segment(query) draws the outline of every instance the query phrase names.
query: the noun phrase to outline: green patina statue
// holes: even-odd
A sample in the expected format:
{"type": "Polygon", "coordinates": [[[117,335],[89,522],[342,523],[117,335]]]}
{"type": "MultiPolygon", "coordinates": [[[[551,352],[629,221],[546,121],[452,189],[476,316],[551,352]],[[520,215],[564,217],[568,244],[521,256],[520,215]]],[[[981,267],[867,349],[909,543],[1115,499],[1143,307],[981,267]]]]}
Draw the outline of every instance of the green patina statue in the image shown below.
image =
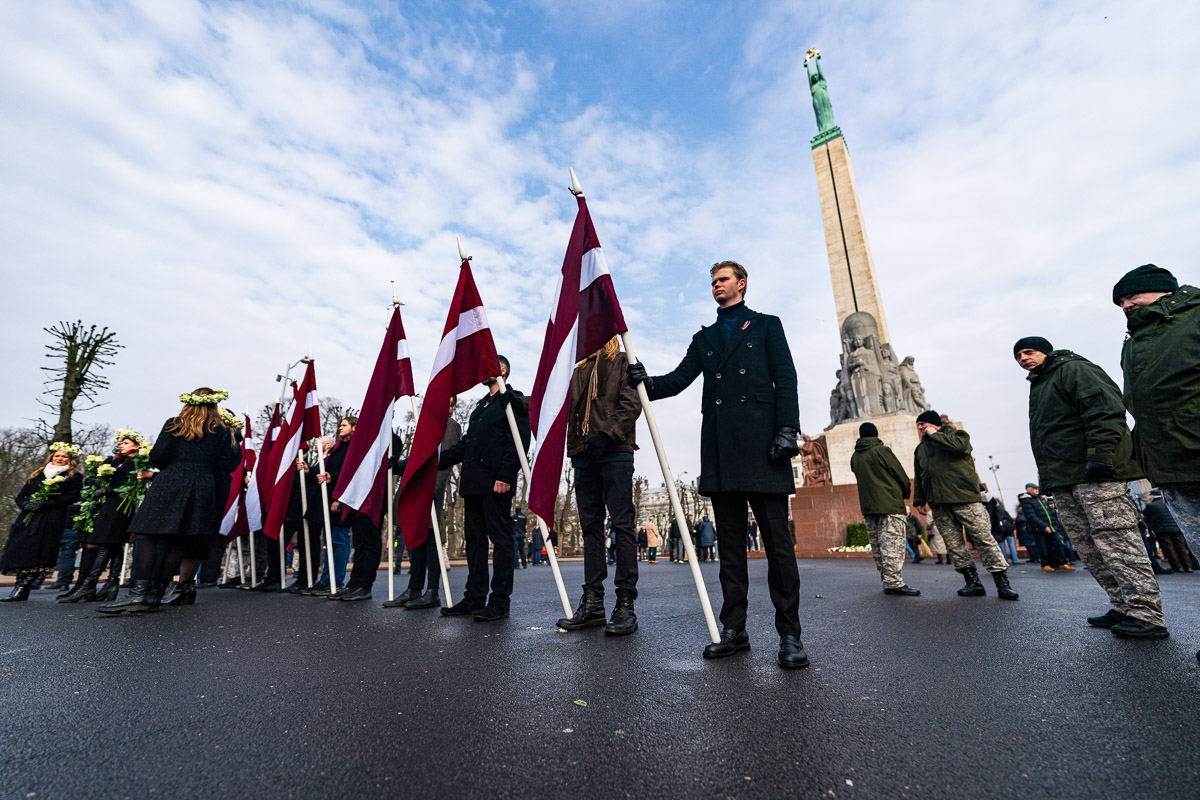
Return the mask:
{"type": "Polygon", "coordinates": [[[820,65],[820,54],[810,50],[810,57],[806,58],[805,63],[819,134],[835,128],[833,111],[826,87],[826,80],[820,65]],[[815,62],[815,75],[809,61],[815,62]]]}

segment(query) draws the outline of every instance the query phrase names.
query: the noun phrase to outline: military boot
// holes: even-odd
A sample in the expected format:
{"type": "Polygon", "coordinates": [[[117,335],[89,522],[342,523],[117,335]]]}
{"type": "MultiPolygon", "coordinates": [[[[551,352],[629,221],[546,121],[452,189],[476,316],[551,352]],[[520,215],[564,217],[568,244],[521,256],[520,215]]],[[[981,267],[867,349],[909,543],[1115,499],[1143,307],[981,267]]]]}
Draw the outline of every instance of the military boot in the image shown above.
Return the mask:
{"type": "Polygon", "coordinates": [[[958,590],[957,594],[964,597],[971,596],[985,596],[986,592],[984,587],[980,581],[975,566],[969,567],[957,570],[964,576],[965,582],[964,587],[958,590]]]}
{"type": "Polygon", "coordinates": [[[1013,590],[1007,577],[1007,571],[991,573],[997,589],[998,597],[1003,600],[1010,600],[1014,601],[1019,599],[1019,594],[1013,590]]]}
{"type": "Polygon", "coordinates": [[[638,627],[637,619],[634,610],[634,593],[625,589],[616,589],[617,599],[613,614],[605,629],[605,634],[614,636],[627,635],[636,631],[638,627]]]}
{"type": "Polygon", "coordinates": [[[562,618],[557,621],[557,626],[567,631],[578,630],[593,627],[602,627],[606,625],[606,616],[604,608],[603,593],[595,590],[585,589],[575,613],[569,618],[562,618]]]}

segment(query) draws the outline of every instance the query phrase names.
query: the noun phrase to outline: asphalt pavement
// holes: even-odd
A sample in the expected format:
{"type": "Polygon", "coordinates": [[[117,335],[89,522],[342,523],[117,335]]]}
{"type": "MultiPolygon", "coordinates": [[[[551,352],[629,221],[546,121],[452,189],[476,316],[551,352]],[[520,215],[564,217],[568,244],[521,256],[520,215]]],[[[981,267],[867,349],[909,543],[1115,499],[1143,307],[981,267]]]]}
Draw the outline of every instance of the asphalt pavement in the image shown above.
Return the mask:
{"type": "MultiPolygon", "coordinates": [[[[989,580],[987,598],[958,598],[959,577],[948,566],[906,565],[906,580],[924,593],[918,598],[884,596],[871,561],[801,561],[801,617],[811,668],[781,671],[763,560],[751,561],[750,652],[715,662],[700,657],[707,635],[689,568],[663,561],[640,569],[639,633],[605,638],[601,629],[564,634],[553,624],[562,611],[548,566],[517,571],[511,618],[494,624],[379,606],[387,594],[382,573],[373,601],[352,603],[214,589],[201,591],[198,604],[147,616],[106,618],[92,604],[60,605],[43,589],[25,603],[0,605],[0,798],[155,797],[376,798],[741,798],[1200,798],[1200,665],[1200,574],[1160,578],[1171,639],[1143,642],[1122,641],[1083,620],[1106,609],[1102,592],[1086,572],[1045,574],[1022,564],[1011,571],[1020,602],[999,602],[989,580]]],[[[563,565],[572,604],[577,600],[582,564],[563,565]]],[[[715,607],[721,605],[716,563],[702,566],[715,607]]],[[[467,570],[451,571],[451,585],[460,593],[467,570]]]]}

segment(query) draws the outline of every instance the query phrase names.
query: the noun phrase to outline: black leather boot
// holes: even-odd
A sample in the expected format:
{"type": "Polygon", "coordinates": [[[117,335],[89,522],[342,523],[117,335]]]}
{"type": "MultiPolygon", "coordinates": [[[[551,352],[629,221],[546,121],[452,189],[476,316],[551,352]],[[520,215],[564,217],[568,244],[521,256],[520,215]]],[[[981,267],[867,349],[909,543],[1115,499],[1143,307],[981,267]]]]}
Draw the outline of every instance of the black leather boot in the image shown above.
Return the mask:
{"type": "Polygon", "coordinates": [[[613,614],[605,629],[605,634],[615,636],[627,635],[636,631],[638,627],[636,615],[634,609],[635,594],[625,589],[616,589],[617,599],[613,614]]]}
{"type": "Polygon", "coordinates": [[[381,606],[387,608],[405,607],[408,602],[419,597],[419,593],[409,588],[392,600],[384,601],[381,606]]]}
{"type": "Polygon", "coordinates": [[[1014,601],[1019,599],[1019,594],[1013,590],[1008,580],[1006,571],[991,573],[996,586],[999,598],[1003,600],[1010,600],[1014,601]]]}
{"type": "Polygon", "coordinates": [[[748,634],[744,631],[735,631],[724,627],[720,633],[720,642],[708,644],[704,649],[703,656],[710,659],[727,657],[739,652],[751,650],[748,634]]]}
{"type": "Polygon", "coordinates": [[[59,594],[56,598],[60,602],[73,594],[77,594],[87,579],[97,558],[97,548],[85,548],[81,552],[79,569],[77,573],[77,579],[73,587],[64,592],[59,594]]]}
{"type": "Polygon", "coordinates": [[[404,608],[411,610],[416,610],[440,607],[440,600],[437,588],[433,588],[428,590],[419,597],[411,599],[405,604],[404,608]]]}
{"type": "Polygon", "coordinates": [[[71,592],[58,598],[58,602],[63,603],[89,602],[95,600],[97,595],[96,588],[107,560],[107,548],[100,547],[98,548],[88,548],[81,566],[81,575],[83,575],[83,566],[86,561],[88,568],[87,573],[71,592]],[[87,553],[91,553],[91,558],[87,558],[87,553]]]}
{"type": "Polygon", "coordinates": [[[178,582],[172,585],[171,589],[162,600],[162,605],[170,606],[191,605],[195,603],[197,595],[195,585],[193,581],[187,582],[178,582]]]}
{"type": "Polygon", "coordinates": [[[18,602],[27,600],[33,583],[36,578],[36,574],[25,574],[18,575],[12,591],[7,597],[0,598],[0,602],[18,602]]]}
{"type": "Polygon", "coordinates": [[[560,618],[557,622],[558,627],[568,631],[579,630],[592,627],[602,627],[606,625],[606,617],[604,608],[603,593],[593,590],[585,589],[575,613],[570,618],[560,618]]]}
{"type": "Polygon", "coordinates": [[[884,593],[889,595],[912,596],[919,596],[921,591],[905,585],[902,586],[893,588],[884,588],[884,593]]]}
{"type": "Polygon", "coordinates": [[[147,580],[133,580],[131,584],[128,594],[124,600],[99,606],[97,610],[101,613],[108,614],[120,614],[125,612],[134,613],[144,613],[151,610],[157,611],[157,604],[151,609],[149,597],[151,582],[147,580]]]}
{"type": "Polygon", "coordinates": [[[781,636],[778,655],[778,664],[785,669],[796,669],[808,667],[810,662],[799,637],[786,635],[781,636]]]}
{"type": "MultiPolygon", "coordinates": [[[[120,581],[125,555],[123,545],[116,545],[108,549],[108,577],[102,588],[97,593],[97,600],[111,602],[118,599],[120,587],[120,581]]],[[[103,560],[98,558],[97,563],[102,563],[103,560]]]]}
{"type": "Polygon", "coordinates": [[[985,596],[987,592],[980,581],[975,566],[957,570],[964,576],[965,584],[963,588],[958,590],[957,594],[961,596],[985,596]]]}

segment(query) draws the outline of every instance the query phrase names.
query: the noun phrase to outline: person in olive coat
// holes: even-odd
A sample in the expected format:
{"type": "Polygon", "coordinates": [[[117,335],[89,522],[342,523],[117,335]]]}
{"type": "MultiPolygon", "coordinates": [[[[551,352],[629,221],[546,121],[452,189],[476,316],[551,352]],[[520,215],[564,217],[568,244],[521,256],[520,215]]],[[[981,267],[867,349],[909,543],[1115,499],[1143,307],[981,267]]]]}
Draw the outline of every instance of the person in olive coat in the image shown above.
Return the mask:
{"type": "Polygon", "coordinates": [[[790,461],[798,453],[799,417],[796,372],[780,318],[753,311],[745,305],[747,270],[737,262],[723,261],[710,268],[712,294],[718,305],[716,322],[695,333],[681,363],[669,374],[650,378],[641,362],[629,366],[629,384],[645,383],[651,400],[676,396],[703,374],[700,493],[711,498],[721,552],[720,575],[723,596],[721,641],[706,646],[704,656],[715,659],[750,649],[746,626],[748,581],[746,547],[749,505],[759,523],[768,560],[768,584],[775,611],[775,625],[780,638],[779,663],[784,668],[804,668],[809,663],[800,639],[799,579],[792,537],[788,529],[787,499],[795,490],[790,461]]]}
{"type": "Polygon", "coordinates": [[[859,437],[850,460],[850,467],[856,478],[859,501],[876,565],[883,583],[885,593],[890,595],[917,596],[921,592],[905,585],[902,573],[907,535],[907,507],[905,501],[911,494],[910,480],[893,451],[879,439],[877,426],[867,421],[859,426],[859,437]]]}
{"type": "Polygon", "coordinates": [[[1127,483],[1142,476],[1134,460],[1120,390],[1101,368],[1069,350],[1056,350],[1042,337],[1025,337],[1014,344],[1014,359],[1028,372],[1030,441],[1042,485],[1055,498],[1057,511],[1066,533],[1094,579],[1107,592],[1112,607],[1103,615],[1087,618],[1090,624],[1126,638],[1163,638],[1168,635],[1163,618],[1160,591],[1138,529],[1138,512],[1127,483]]]}
{"type": "Polygon", "coordinates": [[[19,512],[11,527],[0,561],[0,574],[16,575],[16,582],[12,592],[0,602],[26,601],[33,585],[52,572],[57,561],[60,543],[67,524],[67,507],[78,502],[82,488],[82,476],[75,472],[78,446],[56,442],[42,467],[32,473],[14,498],[19,512]]]}
{"type": "Polygon", "coordinates": [[[1020,596],[1012,589],[1007,576],[1008,564],[991,534],[990,520],[984,507],[968,432],[943,423],[939,414],[929,409],[917,417],[917,425],[922,438],[915,451],[914,505],[922,513],[928,513],[932,506],[934,522],[947,548],[949,560],[966,581],[964,587],[957,592],[961,596],[981,596],[986,594],[966,545],[964,533],[975,546],[987,571],[991,573],[1000,599],[1017,600],[1020,596]]]}
{"type": "Polygon", "coordinates": [[[163,589],[178,572],[183,560],[193,548],[212,544],[216,539],[228,489],[228,475],[239,463],[241,455],[234,433],[221,418],[217,404],[227,394],[204,387],[180,396],[185,404],[179,415],[166,421],[150,453],[150,463],[159,470],[128,529],[135,537],[130,591],[125,600],[100,606],[98,611],[111,614],[159,611],[163,589]]]}

